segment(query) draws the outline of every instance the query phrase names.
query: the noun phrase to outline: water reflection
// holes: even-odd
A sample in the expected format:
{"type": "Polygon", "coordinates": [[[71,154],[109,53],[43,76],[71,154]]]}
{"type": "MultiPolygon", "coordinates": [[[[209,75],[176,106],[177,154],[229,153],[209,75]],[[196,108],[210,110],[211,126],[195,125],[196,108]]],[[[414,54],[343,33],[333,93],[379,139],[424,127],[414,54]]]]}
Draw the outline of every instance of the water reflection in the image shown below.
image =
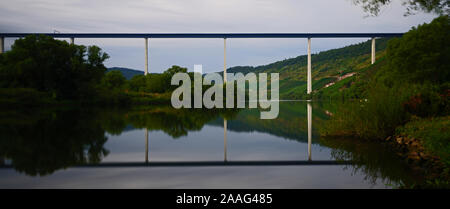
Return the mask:
{"type": "Polygon", "coordinates": [[[76,164],[93,163],[97,163],[101,162],[103,158],[109,154],[109,151],[104,148],[107,139],[104,135],[105,131],[92,115],[96,113],[93,112],[80,110],[68,110],[70,111],[44,112],[39,113],[33,112],[16,112],[10,111],[6,113],[2,113],[0,124],[0,156],[6,159],[10,159],[14,167],[17,171],[25,173],[32,176],[39,175],[47,175],[58,169],[76,164]]]}
{"type": "MultiPolygon", "coordinates": [[[[111,153],[104,146],[108,140],[106,133],[119,136],[122,132],[145,127],[146,152],[145,161],[148,162],[148,130],[162,130],[175,139],[186,134],[190,130],[199,130],[209,121],[218,117],[221,113],[214,111],[192,111],[188,113],[182,110],[176,110],[169,107],[158,107],[150,109],[124,110],[85,110],[79,109],[35,111],[13,111],[1,112],[0,129],[0,156],[5,159],[10,159],[14,168],[18,171],[33,176],[41,176],[50,174],[59,169],[65,168],[76,165],[89,164],[98,164],[111,153]]],[[[229,112],[223,114],[233,115],[229,112]]]]}
{"type": "Polygon", "coordinates": [[[145,162],[148,163],[149,145],[148,138],[149,133],[148,135],[148,130],[149,129],[145,128],[145,136],[146,140],[145,145],[145,162]]]}
{"type": "Polygon", "coordinates": [[[346,139],[327,139],[319,137],[318,130],[333,110],[333,104],[289,102],[281,102],[279,118],[272,120],[260,120],[258,109],[248,109],[239,111],[197,110],[177,110],[167,106],[149,107],[141,107],[130,109],[101,109],[82,110],[78,109],[35,111],[0,111],[0,167],[12,167],[17,171],[32,176],[43,176],[51,174],[58,170],[81,165],[110,165],[124,163],[131,165],[176,165],[176,162],[188,162],[190,166],[235,165],[312,165],[316,164],[327,165],[340,165],[347,162],[354,162],[343,169],[353,169],[353,174],[363,174],[371,184],[376,184],[379,179],[394,184],[398,182],[412,184],[418,179],[389,150],[369,143],[346,139]],[[223,161],[222,159],[221,136],[223,130],[223,161]],[[140,164],[130,164],[130,162],[140,162],[140,164]],[[314,151],[314,160],[311,159],[314,151]]]}
{"type": "Polygon", "coordinates": [[[308,160],[311,161],[311,150],[312,132],[312,107],[310,102],[308,102],[307,105],[307,114],[308,132],[308,160]]]}
{"type": "Polygon", "coordinates": [[[364,179],[374,185],[378,181],[382,180],[385,184],[394,185],[408,185],[410,186],[423,181],[423,178],[419,175],[411,170],[404,161],[400,160],[396,153],[383,145],[378,143],[367,141],[362,141],[346,138],[321,138],[321,144],[328,147],[332,148],[331,156],[337,160],[352,160],[353,163],[344,167],[344,169],[350,169],[353,174],[361,173],[365,175],[364,179]]]}
{"type": "Polygon", "coordinates": [[[227,121],[224,117],[223,121],[224,119],[224,162],[228,161],[227,160],[227,121]]]}

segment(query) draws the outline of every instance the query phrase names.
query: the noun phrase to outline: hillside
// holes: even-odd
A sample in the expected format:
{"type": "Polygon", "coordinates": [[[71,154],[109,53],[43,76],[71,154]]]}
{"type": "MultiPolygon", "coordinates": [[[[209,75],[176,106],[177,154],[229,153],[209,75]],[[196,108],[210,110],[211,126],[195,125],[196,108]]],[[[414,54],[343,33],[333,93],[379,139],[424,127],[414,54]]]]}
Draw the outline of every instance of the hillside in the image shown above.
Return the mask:
{"type": "Polygon", "coordinates": [[[381,57],[376,61],[374,65],[370,65],[361,69],[354,73],[349,73],[345,75],[354,75],[348,77],[342,76],[340,80],[332,83],[333,85],[323,87],[315,91],[314,96],[315,98],[324,99],[332,98],[345,99],[361,99],[366,98],[369,87],[369,82],[380,68],[386,64],[386,60],[385,57],[381,57]]]}
{"type": "Polygon", "coordinates": [[[138,75],[142,75],[145,73],[142,71],[136,70],[128,68],[118,67],[112,67],[107,69],[107,72],[114,70],[118,70],[118,71],[122,72],[122,73],[127,80],[130,80],[133,76],[138,75]]]}
{"type": "MultiPolygon", "coordinates": [[[[361,71],[367,70],[370,66],[370,61],[371,41],[369,40],[358,44],[350,45],[345,47],[321,52],[317,54],[311,54],[312,65],[313,91],[317,92],[325,87],[326,85],[341,79],[338,83],[350,80],[353,76],[349,75],[357,75],[361,71]]],[[[254,67],[252,66],[240,66],[232,67],[227,69],[227,73],[235,73],[240,72],[244,73],[252,72],[259,73],[263,72],[267,73],[276,72],[280,73],[280,99],[300,99],[307,98],[306,92],[307,60],[307,55],[303,55],[293,58],[287,59],[269,64],[254,67]]],[[[384,38],[376,40],[377,61],[384,56],[388,39],[384,38]]]]}
{"type": "MultiPolygon", "coordinates": [[[[342,96],[342,90],[348,88],[358,80],[364,80],[366,72],[371,72],[373,67],[370,63],[371,40],[336,49],[324,51],[316,54],[312,54],[312,72],[314,97],[319,98],[324,98],[342,96]]],[[[294,58],[290,58],[265,65],[257,66],[238,66],[227,68],[227,73],[235,73],[240,72],[245,74],[250,72],[259,73],[263,72],[267,73],[280,72],[280,99],[304,99],[309,98],[306,92],[306,83],[307,55],[302,55],[294,58]]],[[[383,38],[376,41],[377,63],[382,62],[387,44],[388,38],[383,38]]],[[[136,75],[143,75],[142,71],[118,67],[112,67],[107,70],[119,70],[129,80],[136,75]]],[[[345,90],[346,97],[357,97],[362,94],[356,96],[351,94],[360,91],[357,86],[352,86],[351,91],[345,90]]],[[[362,81],[356,82],[360,86],[365,83],[362,81]]]]}

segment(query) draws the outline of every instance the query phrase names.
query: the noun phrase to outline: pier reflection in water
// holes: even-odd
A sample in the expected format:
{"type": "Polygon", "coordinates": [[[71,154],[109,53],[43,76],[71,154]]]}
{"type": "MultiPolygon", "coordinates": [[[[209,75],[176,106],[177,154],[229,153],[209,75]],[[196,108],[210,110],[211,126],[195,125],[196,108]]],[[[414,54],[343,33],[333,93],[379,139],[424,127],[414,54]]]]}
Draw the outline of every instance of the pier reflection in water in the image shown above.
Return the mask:
{"type": "Polygon", "coordinates": [[[227,119],[224,118],[223,121],[224,119],[224,162],[228,161],[227,160],[227,119]]]}
{"type": "Polygon", "coordinates": [[[145,128],[145,136],[146,140],[145,145],[145,162],[147,163],[149,162],[148,158],[149,150],[149,144],[147,143],[149,143],[148,139],[149,141],[148,133],[149,135],[148,130],[149,129],[145,128]]]}
{"type": "MultiPolygon", "coordinates": [[[[312,140],[312,106],[309,101],[306,106],[307,108],[307,158],[310,163],[304,162],[301,160],[275,161],[255,161],[249,162],[247,161],[243,162],[241,161],[227,162],[227,119],[223,118],[223,156],[223,160],[224,164],[220,163],[210,162],[185,162],[181,161],[177,163],[173,162],[159,162],[151,164],[157,166],[178,166],[185,165],[196,166],[229,165],[227,166],[236,165],[249,165],[247,166],[256,165],[307,165],[320,165],[349,164],[352,162],[343,160],[338,162],[331,160],[320,160],[316,162],[312,162],[312,154],[311,150],[312,140]]],[[[149,165],[149,133],[148,128],[145,128],[145,161],[146,165],[149,165]]],[[[139,165],[139,163],[129,163],[125,164],[117,163],[113,163],[109,162],[108,166],[118,165],[116,166],[127,165],[139,165]]],[[[90,165],[91,167],[96,165],[90,165]]]]}
{"type": "Polygon", "coordinates": [[[311,150],[312,132],[312,107],[310,102],[308,102],[307,105],[307,116],[308,130],[307,135],[308,133],[308,160],[311,161],[311,150]]]}

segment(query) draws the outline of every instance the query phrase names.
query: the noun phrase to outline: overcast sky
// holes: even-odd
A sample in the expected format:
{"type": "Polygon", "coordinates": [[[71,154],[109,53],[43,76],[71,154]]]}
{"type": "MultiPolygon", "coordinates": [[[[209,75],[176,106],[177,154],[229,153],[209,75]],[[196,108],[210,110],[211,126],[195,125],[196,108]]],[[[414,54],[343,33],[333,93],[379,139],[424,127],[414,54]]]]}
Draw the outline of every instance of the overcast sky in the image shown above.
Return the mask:
{"type": "MultiPolygon", "coordinates": [[[[398,0],[382,10],[378,17],[367,17],[361,8],[352,4],[351,0],[199,0],[154,0],[138,1],[104,0],[4,0],[0,2],[0,32],[52,32],[56,30],[62,33],[69,32],[113,32],[122,33],[135,32],[139,33],[214,32],[232,33],[264,32],[276,33],[289,32],[309,33],[316,32],[406,32],[413,26],[430,21],[436,16],[422,13],[404,18],[405,9],[398,0]]],[[[149,44],[149,71],[160,73],[172,65],[180,65],[193,70],[194,64],[203,64],[203,72],[214,72],[223,69],[223,39],[150,39],[149,44]]],[[[306,54],[306,39],[227,39],[227,57],[228,67],[239,65],[260,65],[283,59],[306,54]]],[[[106,63],[107,67],[118,66],[143,70],[145,62],[144,39],[75,39],[76,44],[98,45],[112,57],[106,63]]],[[[312,39],[312,51],[317,52],[363,41],[366,39],[312,39]]],[[[8,50],[14,39],[6,39],[6,49],[8,50]]]]}

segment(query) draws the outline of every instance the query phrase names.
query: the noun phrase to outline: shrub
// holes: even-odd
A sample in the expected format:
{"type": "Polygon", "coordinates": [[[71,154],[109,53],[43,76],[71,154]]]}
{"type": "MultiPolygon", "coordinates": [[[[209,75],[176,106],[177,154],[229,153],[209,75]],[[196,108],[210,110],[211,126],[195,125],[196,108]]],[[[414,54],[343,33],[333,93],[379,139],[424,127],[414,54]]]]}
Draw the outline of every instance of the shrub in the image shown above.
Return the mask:
{"type": "Polygon", "coordinates": [[[116,70],[113,70],[109,72],[105,74],[105,75],[102,79],[101,85],[103,88],[110,89],[122,89],[124,86],[126,82],[126,79],[120,71],[116,70]]]}

